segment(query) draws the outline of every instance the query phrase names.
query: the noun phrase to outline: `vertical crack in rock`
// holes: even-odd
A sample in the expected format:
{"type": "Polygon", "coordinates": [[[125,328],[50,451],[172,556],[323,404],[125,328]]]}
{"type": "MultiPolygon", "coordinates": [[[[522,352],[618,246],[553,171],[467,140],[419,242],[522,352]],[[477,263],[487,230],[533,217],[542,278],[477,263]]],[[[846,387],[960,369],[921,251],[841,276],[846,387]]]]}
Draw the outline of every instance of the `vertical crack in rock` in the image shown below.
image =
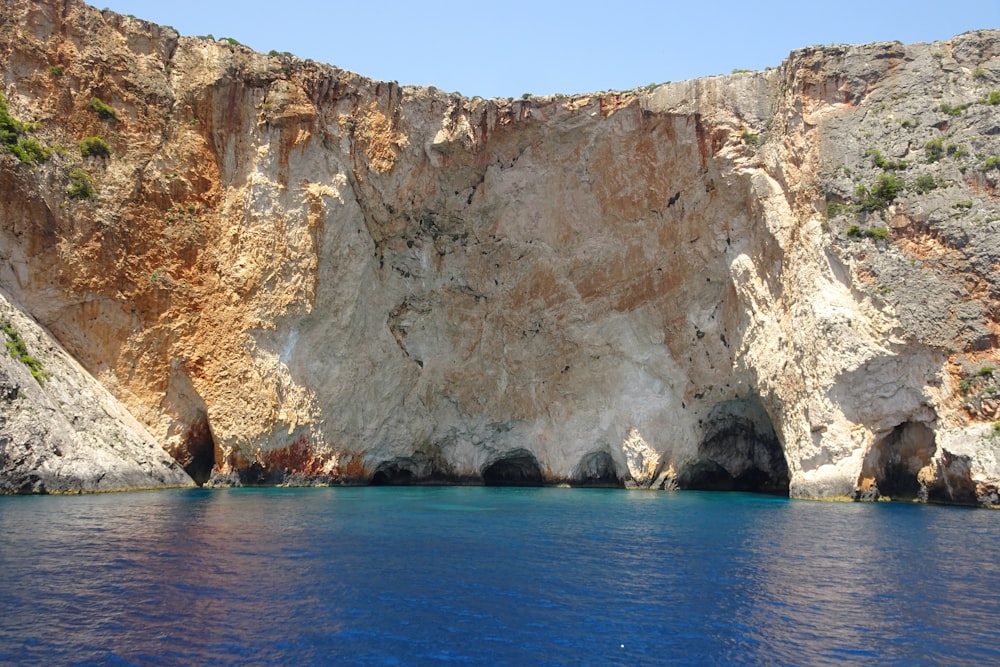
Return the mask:
{"type": "Polygon", "coordinates": [[[696,459],[683,468],[678,478],[679,488],[704,490],[748,491],[782,495],[789,495],[789,473],[785,455],[770,418],[756,397],[721,402],[713,408],[704,426],[704,436],[698,447],[696,459]]]}

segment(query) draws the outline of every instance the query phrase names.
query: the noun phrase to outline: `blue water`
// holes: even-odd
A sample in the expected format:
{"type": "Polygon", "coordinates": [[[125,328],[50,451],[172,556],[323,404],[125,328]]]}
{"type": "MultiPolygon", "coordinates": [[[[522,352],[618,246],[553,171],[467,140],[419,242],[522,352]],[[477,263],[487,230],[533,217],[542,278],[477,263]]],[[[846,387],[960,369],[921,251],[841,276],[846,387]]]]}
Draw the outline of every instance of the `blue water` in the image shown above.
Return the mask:
{"type": "Polygon", "coordinates": [[[1000,664],[1000,512],[905,504],[816,503],[742,494],[471,487],[189,490],[72,497],[0,497],[0,664],[276,665],[329,664],[386,665],[461,664],[557,665],[748,664],[1000,664]]]}

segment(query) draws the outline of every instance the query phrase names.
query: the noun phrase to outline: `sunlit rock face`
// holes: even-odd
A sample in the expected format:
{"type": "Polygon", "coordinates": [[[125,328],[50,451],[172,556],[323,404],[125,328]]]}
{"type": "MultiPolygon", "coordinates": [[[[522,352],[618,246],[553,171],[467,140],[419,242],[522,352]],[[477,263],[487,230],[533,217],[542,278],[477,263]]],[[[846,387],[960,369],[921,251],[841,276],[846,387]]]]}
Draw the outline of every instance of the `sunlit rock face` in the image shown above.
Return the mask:
{"type": "Polygon", "coordinates": [[[918,499],[994,503],[999,475],[989,368],[996,356],[996,232],[1000,107],[990,102],[1000,83],[1000,33],[982,30],[933,45],[882,44],[797,50],[778,69],[674,83],[627,92],[490,101],[373,81],[321,64],[194,37],[77,3],[10,1],[0,21],[3,86],[13,117],[41,124],[30,136],[69,148],[33,168],[0,153],[0,285],[118,398],[197,481],[210,484],[451,482],[747,489],[805,497],[914,496],[911,482],[894,487],[884,466],[916,477],[918,499]],[[888,444],[901,426],[919,433],[919,470],[888,444]],[[73,168],[88,173],[96,194],[87,200],[66,197],[73,168]],[[110,146],[108,157],[81,157],[77,143],[98,135],[110,146]],[[104,119],[90,105],[96,97],[116,112],[104,119]]]}
{"type": "Polygon", "coordinates": [[[194,486],[194,482],[115,398],[78,364],[33,321],[9,303],[7,297],[0,292],[0,329],[8,354],[0,354],[0,494],[75,493],[194,486]]]}

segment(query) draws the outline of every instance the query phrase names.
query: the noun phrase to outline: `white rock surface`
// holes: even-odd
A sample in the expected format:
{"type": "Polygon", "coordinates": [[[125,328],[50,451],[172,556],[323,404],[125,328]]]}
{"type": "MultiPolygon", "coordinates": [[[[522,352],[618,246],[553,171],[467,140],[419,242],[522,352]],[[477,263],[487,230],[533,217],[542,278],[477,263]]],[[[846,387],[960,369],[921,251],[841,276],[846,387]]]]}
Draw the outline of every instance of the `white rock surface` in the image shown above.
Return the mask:
{"type": "MultiPolygon", "coordinates": [[[[69,493],[192,486],[194,482],[117,400],[76,362],[32,320],[12,305],[5,295],[0,294],[0,321],[10,326],[26,347],[31,357],[41,363],[40,383],[27,365],[4,351],[0,356],[0,493],[69,493]]],[[[13,342],[11,335],[1,333],[7,342],[13,342]]]]}
{"type": "Polygon", "coordinates": [[[9,51],[0,71],[12,114],[41,121],[38,138],[67,145],[94,133],[109,140],[116,158],[103,161],[60,156],[32,170],[0,154],[0,284],[31,312],[197,477],[219,483],[341,481],[477,481],[497,463],[514,478],[652,486],[787,487],[794,497],[868,497],[892,485],[901,433],[931,434],[933,452],[904,470],[925,498],[948,501],[949,487],[989,504],[999,483],[994,440],[978,436],[1000,414],[985,367],[997,361],[998,180],[986,157],[1000,154],[1000,117],[988,94],[1000,85],[1000,34],[981,30],[938,44],[815,47],[795,52],[776,70],[672,83],[646,90],[521,100],[481,100],[369,80],[320,64],[195,38],[79,4],[14,0],[0,24],[9,51]],[[90,171],[99,194],[91,201],[66,200],[67,171],[76,165],[90,171]],[[907,186],[889,201],[873,199],[880,177],[902,174],[907,186]],[[87,105],[97,95],[119,110],[115,121],[100,121],[87,105]],[[940,139],[944,158],[932,160],[927,145],[940,139]],[[712,454],[727,442],[745,458],[712,454]],[[61,79],[45,73],[55,60],[66,64],[61,79]],[[940,104],[969,105],[955,115],[940,104]]]}

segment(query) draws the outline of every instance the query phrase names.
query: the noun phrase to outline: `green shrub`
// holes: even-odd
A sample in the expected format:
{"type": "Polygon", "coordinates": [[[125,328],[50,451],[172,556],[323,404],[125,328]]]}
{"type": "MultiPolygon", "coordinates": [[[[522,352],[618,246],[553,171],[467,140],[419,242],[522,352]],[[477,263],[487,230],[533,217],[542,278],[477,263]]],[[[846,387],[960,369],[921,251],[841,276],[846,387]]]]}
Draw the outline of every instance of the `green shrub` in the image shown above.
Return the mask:
{"type": "Polygon", "coordinates": [[[32,375],[39,384],[43,384],[44,380],[49,377],[48,373],[44,370],[42,362],[29,354],[24,340],[8,320],[4,320],[0,322],[0,329],[5,334],[6,342],[6,347],[10,356],[24,363],[29,369],[32,375]]]}
{"type": "Polygon", "coordinates": [[[47,69],[50,75],[56,78],[63,76],[64,71],[61,66],[55,65],[57,66],[52,66],[47,69]]]}
{"type": "Polygon", "coordinates": [[[1000,169],[1000,157],[996,156],[991,156],[984,161],[983,170],[1000,169]]]}
{"type": "Polygon", "coordinates": [[[937,110],[949,116],[957,116],[962,114],[970,105],[970,103],[966,103],[955,106],[945,103],[937,106],[937,110]]]}
{"type": "Polygon", "coordinates": [[[875,187],[871,194],[888,203],[894,200],[905,185],[903,179],[892,174],[880,174],[876,180],[875,187]]]}
{"type": "Polygon", "coordinates": [[[38,124],[26,123],[14,119],[9,113],[5,97],[0,92],[0,143],[23,162],[30,164],[46,161],[51,155],[51,150],[36,139],[22,135],[36,128],[38,124]]]}
{"type": "Polygon", "coordinates": [[[93,97],[91,100],[89,105],[91,109],[95,111],[101,119],[108,120],[116,118],[117,114],[115,110],[97,97],[93,97]]]}
{"type": "Polygon", "coordinates": [[[858,205],[860,211],[868,213],[885,210],[896,198],[905,186],[903,179],[891,173],[883,173],[878,176],[872,190],[860,185],[855,194],[861,199],[858,205]]]}
{"type": "Polygon", "coordinates": [[[877,149],[871,149],[865,154],[872,156],[874,165],[879,168],[886,170],[905,170],[909,164],[904,161],[887,160],[877,149]]]}
{"type": "Polygon", "coordinates": [[[990,366],[985,366],[980,368],[976,375],[981,377],[992,376],[994,369],[990,366]]]}
{"type": "Polygon", "coordinates": [[[110,146],[100,137],[94,136],[84,138],[79,144],[80,150],[83,157],[110,157],[110,146]]]}
{"type": "Polygon", "coordinates": [[[13,145],[17,143],[20,134],[24,132],[23,124],[13,118],[8,111],[5,98],[0,92],[0,142],[9,149],[13,145]]]}
{"type": "Polygon", "coordinates": [[[1000,105],[1000,91],[992,91],[980,101],[992,105],[1000,105]]]}
{"type": "Polygon", "coordinates": [[[224,37],[223,36],[222,41],[226,41],[228,43],[232,46],[242,46],[242,45],[239,41],[234,38],[230,37],[224,37]]]}
{"type": "Polygon", "coordinates": [[[826,214],[828,218],[833,218],[842,215],[850,215],[856,212],[855,206],[848,204],[843,204],[836,202],[828,202],[826,206],[826,214]]]}
{"type": "Polygon", "coordinates": [[[926,158],[928,163],[932,163],[938,161],[944,156],[945,151],[942,137],[926,142],[924,146],[926,158]]]}
{"type": "Polygon", "coordinates": [[[979,79],[986,78],[988,74],[987,70],[981,67],[977,67],[972,74],[973,78],[979,79]]]}
{"type": "Polygon", "coordinates": [[[891,237],[888,229],[884,227],[878,227],[865,230],[861,228],[859,224],[851,224],[846,231],[846,235],[851,239],[858,240],[865,238],[876,240],[887,240],[891,237]]]}
{"type": "Polygon", "coordinates": [[[740,136],[740,140],[745,144],[751,146],[758,146],[760,143],[760,138],[758,134],[754,133],[744,130],[740,136]]]}
{"type": "Polygon", "coordinates": [[[971,209],[973,205],[973,200],[963,200],[962,201],[956,202],[953,206],[953,208],[964,210],[971,209]]]}
{"type": "Polygon", "coordinates": [[[523,100],[527,100],[531,97],[532,97],[531,93],[524,93],[521,95],[521,99],[523,100]]]}
{"type": "Polygon", "coordinates": [[[69,172],[70,184],[67,190],[67,195],[72,199],[87,199],[92,197],[95,193],[89,174],[85,171],[81,169],[74,169],[69,172]]]}
{"type": "Polygon", "coordinates": [[[914,184],[914,187],[917,192],[922,194],[937,188],[938,184],[933,175],[927,174],[917,178],[914,184]]]}
{"type": "Polygon", "coordinates": [[[47,161],[50,158],[52,150],[34,138],[20,138],[14,145],[9,147],[11,151],[23,162],[30,164],[47,161]]]}

